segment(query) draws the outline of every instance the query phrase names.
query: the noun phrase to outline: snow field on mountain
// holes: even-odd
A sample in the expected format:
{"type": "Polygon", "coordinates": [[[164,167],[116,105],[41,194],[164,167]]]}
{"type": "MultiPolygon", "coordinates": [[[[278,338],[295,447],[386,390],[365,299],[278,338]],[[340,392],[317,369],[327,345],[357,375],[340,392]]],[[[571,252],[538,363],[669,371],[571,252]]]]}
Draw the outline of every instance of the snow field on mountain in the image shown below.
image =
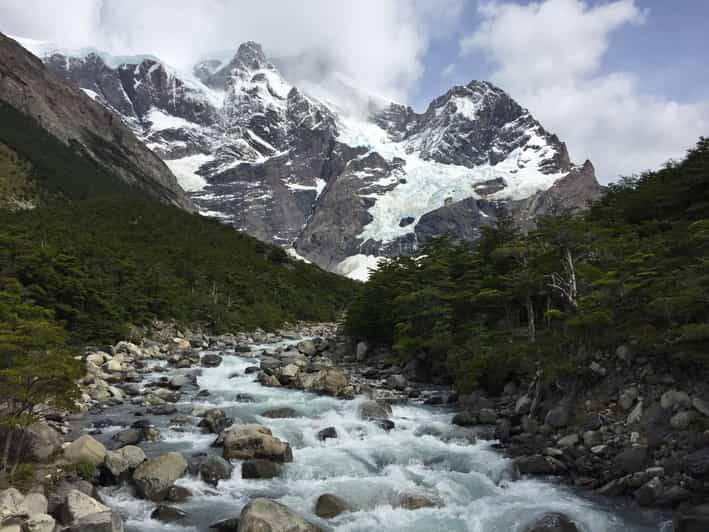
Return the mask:
{"type": "Polygon", "coordinates": [[[370,239],[387,243],[412,232],[416,224],[424,214],[444,206],[448,199],[455,202],[472,197],[479,197],[473,188],[475,184],[502,177],[508,185],[492,197],[499,200],[522,199],[551,186],[565,173],[543,174],[539,169],[539,164],[550,155],[545,149],[533,149],[532,146],[543,145],[545,141],[532,132],[528,132],[530,139],[524,148],[515,150],[503,161],[495,165],[481,165],[471,169],[463,166],[444,164],[422,159],[412,148],[410,142],[391,142],[389,135],[377,125],[360,118],[340,115],[338,125],[339,141],[350,146],[365,146],[390,161],[395,157],[403,159],[406,163],[400,173],[394,175],[399,179],[403,178],[407,182],[398,184],[393,190],[380,194],[362,194],[362,197],[374,199],[375,203],[368,211],[373,218],[358,236],[363,242],[370,239]],[[415,222],[404,227],[399,226],[400,219],[413,216],[415,222]]]}

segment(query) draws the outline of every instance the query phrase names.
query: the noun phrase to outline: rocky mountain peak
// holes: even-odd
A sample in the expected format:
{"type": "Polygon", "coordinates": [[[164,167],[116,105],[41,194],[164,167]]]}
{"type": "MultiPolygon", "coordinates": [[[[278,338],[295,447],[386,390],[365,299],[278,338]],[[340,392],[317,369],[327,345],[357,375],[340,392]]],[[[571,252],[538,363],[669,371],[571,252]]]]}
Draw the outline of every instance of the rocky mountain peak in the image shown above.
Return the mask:
{"type": "Polygon", "coordinates": [[[245,69],[249,69],[256,70],[270,65],[267,60],[262,47],[260,44],[253,41],[248,41],[239,45],[236,53],[231,63],[234,64],[241,63],[245,69]]]}
{"type": "Polygon", "coordinates": [[[215,89],[222,90],[228,90],[230,82],[236,78],[245,81],[251,80],[254,76],[258,76],[265,71],[277,71],[275,67],[268,61],[264,53],[261,45],[252,41],[247,41],[239,46],[236,53],[230,62],[223,66],[214,70],[208,77],[204,74],[214,67],[214,62],[210,61],[202,61],[198,66],[199,76],[206,85],[215,89]]]}
{"type": "Polygon", "coordinates": [[[209,59],[194,65],[193,76],[182,76],[157,62],[141,61],[114,69],[88,69],[85,65],[47,60],[56,73],[93,92],[115,110],[175,172],[201,210],[257,237],[293,250],[321,267],[361,278],[378,257],[414,253],[421,244],[435,235],[449,234],[462,239],[476,238],[482,226],[492,224],[503,209],[527,223],[546,213],[581,208],[600,193],[590,163],[577,167],[570,162],[566,146],[502,89],[489,82],[477,80],[454,87],[432,101],[423,112],[370,95],[345,77],[337,87],[295,87],[267,57],[258,43],[246,41],[227,64],[209,59]]]}

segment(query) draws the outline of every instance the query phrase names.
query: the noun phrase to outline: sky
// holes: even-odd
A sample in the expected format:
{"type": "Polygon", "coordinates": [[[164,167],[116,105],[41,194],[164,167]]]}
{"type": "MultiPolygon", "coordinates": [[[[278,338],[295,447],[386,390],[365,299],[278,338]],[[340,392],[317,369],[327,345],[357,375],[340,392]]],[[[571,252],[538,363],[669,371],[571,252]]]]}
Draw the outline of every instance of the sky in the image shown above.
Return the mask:
{"type": "Polygon", "coordinates": [[[600,181],[605,182],[662,166],[667,160],[679,158],[702,135],[709,135],[709,71],[705,60],[709,31],[709,2],[702,0],[433,0],[303,0],[295,1],[185,0],[0,0],[0,31],[15,36],[54,41],[66,47],[92,46],[117,54],[148,53],[183,69],[215,50],[234,50],[244,40],[256,40],[274,57],[302,56],[344,73],[362,87],[423,111],[430,101],[454,85],[482,78],[496,83],[532,112],[545,128],[565,141],[573,160],[580,163],[588,158],[593,162],[600,181]]]}

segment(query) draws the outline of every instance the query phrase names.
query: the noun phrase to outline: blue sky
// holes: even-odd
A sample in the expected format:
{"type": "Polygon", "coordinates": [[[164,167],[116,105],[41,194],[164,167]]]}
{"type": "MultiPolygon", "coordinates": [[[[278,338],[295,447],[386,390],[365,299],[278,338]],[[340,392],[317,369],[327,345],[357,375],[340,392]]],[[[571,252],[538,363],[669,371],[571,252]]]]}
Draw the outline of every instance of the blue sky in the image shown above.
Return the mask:
{"type": "MultiPolygon", "coordinates": [[[[709,0],[639,0],[634,3],[647,14],[644,23],[626,25],[611,33],[609,50],[604,56],[601,73],[620,71],[631,73],[643,80],[644,91],[661,97],[670,97],[680,102],[691,102],[702,99],[709,99],[709,61],[707,55],[709,44],[709,0]]],[[[458,57],[460,40],[480,24],[481,18],[478,12],[479,1],[469,0],[464,2],[459,20],[445,38],[434,40],[423,57],[426,73],[421,79],[412,96],[411,104],[418,109],[424,108],[430,100],[444,92],[453,84],[464,84],[473,79],[488,79],[495,69],[483,53],[462,58],[458,57]],[[442,75],[442,70],[454,61],[458,64],[450,76],[442,75]]],[[[607,1],[594,0],[585,3],[589,5],[607,5],[607,1]]],[[[531,2],[517,2],[524,5],[531,2]]]]}
{"type": "Polygon", "coordinates": [[[148,53],[182,69],[215,50],[235,50],[239,43],[249,39],[262,43],[267,53],[276,57],[304,56],[345,74],[362,88],[423,110],[429,101],[455,85],[482,78],[496,83],[530,111],[549,130],[566,142],[573,161],[591,160],[602,183],[657,167],[671,158],[680,158],[700,135],[709,136],[709,70],[706,59],[709,30],[709,0],[429,0],[199,0],[0,0],[0,32],[56,42],[66,47],[92,46],[117,54],[148,53]]]}

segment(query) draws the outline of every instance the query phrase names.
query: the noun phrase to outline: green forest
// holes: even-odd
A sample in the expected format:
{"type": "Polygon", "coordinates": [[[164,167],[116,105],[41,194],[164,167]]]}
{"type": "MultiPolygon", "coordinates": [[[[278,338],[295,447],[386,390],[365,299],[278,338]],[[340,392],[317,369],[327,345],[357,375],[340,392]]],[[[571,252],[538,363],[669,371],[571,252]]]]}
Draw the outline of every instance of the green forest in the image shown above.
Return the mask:
{"type": "Polygon", "coordinates": [[[304,263],[290,259],[283,250],[260,242],[221,223],[168,206],[135,197],[106,197],[20,212],[0,212],[0,292],[51,311],[56,322],[67,332],[69,341],[76,344],[114,341],[126,336],[129,324],[145,324],[154,319],[173,319],[185,325],[198,326],[217,332],[278,327],[288,320],[333,320],[352,296],[355,286],[353,282],[304,263]]]}
{"type": "Polygon", "coordinates": [[[417,258],[403,257],[386,260],[354,300],[348,311],[346,327],[350,334],[378,345],[392,347],[400,363],[416,358],[427,363],[433,372],[449,376],[462,391],[477,386],[498,390],[508,378],[542,370],[547,378],[586,372],[593,353],[615,351],[621,344],[647,356],[672,357],[678,364],[709,364],[709,146],[709,139],[701,139],[682,161],[669,163],[662,169],[610,185],[605,196],[582,215],[542,219],[533,233],[521,234],[510,220],[501,220],[497,228],[487,230],[474,246],[439,238],[425,247],[417,258]]]}

